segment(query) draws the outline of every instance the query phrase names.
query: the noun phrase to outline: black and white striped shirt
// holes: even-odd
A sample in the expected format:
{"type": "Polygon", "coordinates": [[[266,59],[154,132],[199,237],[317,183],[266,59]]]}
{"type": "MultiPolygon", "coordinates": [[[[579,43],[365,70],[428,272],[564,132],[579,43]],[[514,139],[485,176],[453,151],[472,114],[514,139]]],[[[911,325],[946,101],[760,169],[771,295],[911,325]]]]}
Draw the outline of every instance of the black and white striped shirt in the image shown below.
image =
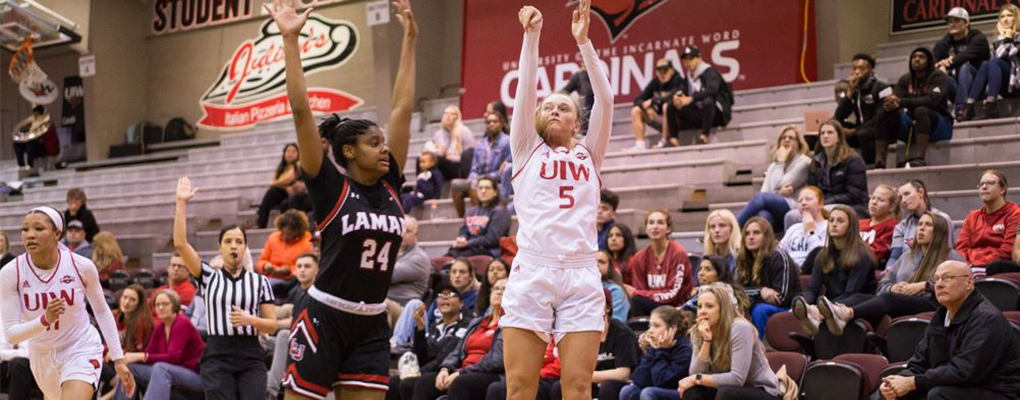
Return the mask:
{"type": "Polygon", "coordinates": [[[230,313],[234,305],[254,316],[260,316],[260,305],[273,302],[274,298],[271,286],[267,278],[257,273],[244,269],[238,277],[233,277],[223,269],[216,269],[203,261],[201,267],[201,277],[200,284],[206,308],[206,316],[208,327],[208,334],[212,336],[256,336],[258,333],[254,326],[235,327],[230,322],[230,313]]]}

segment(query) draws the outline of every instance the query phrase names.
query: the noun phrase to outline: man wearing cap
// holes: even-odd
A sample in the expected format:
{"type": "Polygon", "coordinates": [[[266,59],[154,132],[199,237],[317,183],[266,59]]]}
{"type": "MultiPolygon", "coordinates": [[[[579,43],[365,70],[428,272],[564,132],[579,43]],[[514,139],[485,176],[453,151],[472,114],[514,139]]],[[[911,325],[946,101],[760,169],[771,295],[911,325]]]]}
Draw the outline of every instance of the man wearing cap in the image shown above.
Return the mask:
{"type": "Polygon", "coordinates": [[[972,102],[968,104],[967,96],[981,63],[990,58],[990,50],[987,38],[980,30],[970,28],[969,14],[967,10],[961,7],[953,7],[946,16],[948,33],[936,43],[932,52],[936,60],[936,67],[950,75],[950,94],[954,100],[956,121],[971,120],[974,116],[974,106],[972,102]]]}
{"type": "Polygon", "coordinates": [[[686,85],[689,91],[675,93],[670,102],[666,104],[664,112],[666,116],[664,128],[670,141],[676,146],[679,131],[685,129],[699,129],[699,135],[695,144],[708,144],[711,128],[725,126],[730,122],[733,99],[732,90],[718,71],[702,60],[700,50],[694,46],[687,46],[680,59],[687,73],[686,85]]]}
{"type": "Polygon", "coordinates": [[[72,220],[67,223],[66,232],[64,240],[64,244],[67,245],[70,250],[79,255],[91,259],[93,249],[91,245],[86,239],[86,235],[83,223],[78,220],[72,220]]]}
{"type": "Polygon", "coordinates": [[[663,114],[663,105],[669,102],[674,93],[685,91],[685,82],[679,75],[670,61],[663,57],[656,62],[655,77],[634,100],[631,115],[631,121],[636,141],[634,146],[626,150],[642,150],[648,147],[645,132],[646,124],[662,132],[662,124],[659,119],[663,114]]]}

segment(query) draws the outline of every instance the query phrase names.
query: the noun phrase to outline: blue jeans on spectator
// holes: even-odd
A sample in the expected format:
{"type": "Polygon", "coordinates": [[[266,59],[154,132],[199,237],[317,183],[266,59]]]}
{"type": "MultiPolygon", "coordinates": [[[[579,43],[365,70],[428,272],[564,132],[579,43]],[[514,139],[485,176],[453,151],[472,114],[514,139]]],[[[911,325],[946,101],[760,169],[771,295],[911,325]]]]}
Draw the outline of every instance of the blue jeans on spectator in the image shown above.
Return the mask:
{"type": "Polygon", "coordinates": [[[956,108],[962,108],[966,103],[967,97],[974,83],[975,78],[977,74],[977,68],[968,62],[961,65],[957,71],[955,80],[951,77],[949,81],[950,89],[950,93],[955,93],[954,98],[955,99],[954,104],[956,108]]]}
{"type": "MultiPolygon", "coordinates": [[[[929,124],[934,123],[929,134],[932,143],[951,139],[953,134],[953,122],[951,118],[938,112],[929,111],[924,113],[930,119],[929,124]]],[[[897,139],[902,142],[906,143],[911,141],[909,131],[912,124],[914,124],[914,119],[910,114],[904,113],[901,118],[897,139]]],[[[916,124],[914,129],[919,129],[916,124]]]]}
{"type": "Polygon", "coordinates": [[[752,322],[758,331],[758,334],[760,339],[764,338],[765,330],[768,319],[774,314],[781,312],[787,311],[788,309],[766,303],[760,303],[753,306],[751,312],[752,322]]]}
{"type": "Polygon", "coordinates": [[[418,307],[424,304],[421,300],[416,299],[412,299],[405,305],[401,314],[398,318],[393,327],[393,333],[391,339],[391,349],[396,353],[402,353],[406,351],[410,351],[412,346],[412,342],[415,330],[415,320],[413,314],[418,307]]]}
{"type": "Polygon", "coordinates": [[[621,390],[619,400],[681,400],[677,389],[671,389],[655,387],[649,387],[641,388],[633,384],[629,384],[621,390]]]}
{"type": "MultiPolygon", "coordinates": [[[[158,362],[152,365],[146,364],[129,364],[128,367],[138,384],[147,383],[144,397],[139,397],[136,392],[135,398],[142,398],[146,400],[169,400],[173,386],[182,387],[197,393],[203,393],[203,385],[199,374],[192,370],[184,367],[163,362],[158,362]]],[[[128,398],[119,385],[114,395],[114,400],[123,400],[128,398]]]]}
{"type": "Polygon", "coordinates": [[[987,86],[986,97],[989,100],[995,100],[1001,89],[1004,76],[1008,77],[1010,74],[1010,62],[996,57],[982,63],[975,78],[968,95],[968,99],[976,101],[987,86]]]}
{"type": "Polygon", "coordinates": [[[740,228],[752,217],[759,216],[765,219],[770,223],[777,235],[781,234],[786,228],[779,224],[791,209],[786,199],[779,194],[767,192],[763,192],[755,195],[740,213],[737,217],[740,228]]]}

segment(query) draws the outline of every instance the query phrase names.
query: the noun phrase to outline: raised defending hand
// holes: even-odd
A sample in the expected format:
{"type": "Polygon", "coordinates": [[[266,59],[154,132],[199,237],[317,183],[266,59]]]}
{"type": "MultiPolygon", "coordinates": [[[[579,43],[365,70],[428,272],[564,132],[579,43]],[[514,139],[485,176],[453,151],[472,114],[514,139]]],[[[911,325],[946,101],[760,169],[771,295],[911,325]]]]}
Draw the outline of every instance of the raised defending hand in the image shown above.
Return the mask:
{"type": "Polygon", "coordinates": [[[297,14],[293,0],[274,0],[272,6],[265,4],[265,9],[275,21],[282,36],[295,36],[299,34],[313,8],[308,8],[301,15],[297,14]]]}
{"type": "Polygon", "coordinates": [[[588,41],[588,33],[590,18],[590,0],[580,0],[578,3],[578,8],[573,11],[571,31],[578,45],[582,45],[588,41]]]}
{"type": "Polygon", "coordinates": [[[541,29],[543,18],[541,12],[536,8],[532,6],[523,6],[519,12],[519,21],[521,22],[522,26],[526,32],[535,32],[541,29]]]}
{"type": "Polygon", "coordinates": [[[392,3],[393,11],[396,18],[401,24],[403,28],[405,37],[412,38],[416,38],[418,33],[418,27],[411,7],[410,0],[394,0],[392,3]]]}
{"type": "Polygon", "coordinates": [[[179,201],[188,202],[196,195],[197,189],[192,188],[192,186],[189,177],[180,177],[177,184],[176,195],[176,199],[179,201]]]}

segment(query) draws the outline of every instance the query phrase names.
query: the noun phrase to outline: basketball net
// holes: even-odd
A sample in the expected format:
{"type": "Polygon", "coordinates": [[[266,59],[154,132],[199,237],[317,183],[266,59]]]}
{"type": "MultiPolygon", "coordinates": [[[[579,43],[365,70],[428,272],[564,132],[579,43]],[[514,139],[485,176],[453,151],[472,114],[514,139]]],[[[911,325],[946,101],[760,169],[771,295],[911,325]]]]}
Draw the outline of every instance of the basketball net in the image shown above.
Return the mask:
{"type": "Polygon", "coordinates": [[[34,58],[32,46],[34,39],[30,37],[26,37],[20,46],[18,50],[11,59],[8,70],[10,76],[15,82],[21,84],[36,85],[40,84],[47,79],[46,73],[34,62],[34,58]]]}

